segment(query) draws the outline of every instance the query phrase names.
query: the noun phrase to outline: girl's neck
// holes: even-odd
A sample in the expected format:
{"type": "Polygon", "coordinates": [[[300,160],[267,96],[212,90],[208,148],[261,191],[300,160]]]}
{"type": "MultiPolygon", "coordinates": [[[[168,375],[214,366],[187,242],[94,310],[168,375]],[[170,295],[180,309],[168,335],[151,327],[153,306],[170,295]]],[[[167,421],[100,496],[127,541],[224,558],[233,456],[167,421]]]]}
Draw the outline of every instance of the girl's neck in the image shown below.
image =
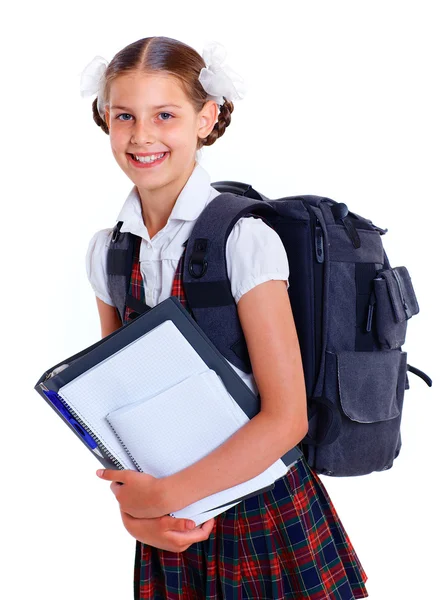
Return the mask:
{"type": "Polygon", "coordinates": [[[150,238],[151,239],[165,226],[176,202],[179,195],[192,173],[197,164],[196,161],[189,168],[178,177],[167,185],[155,190],[151,189],[137,188],[140,197],[142,210],[142,217],[150,238]]]}

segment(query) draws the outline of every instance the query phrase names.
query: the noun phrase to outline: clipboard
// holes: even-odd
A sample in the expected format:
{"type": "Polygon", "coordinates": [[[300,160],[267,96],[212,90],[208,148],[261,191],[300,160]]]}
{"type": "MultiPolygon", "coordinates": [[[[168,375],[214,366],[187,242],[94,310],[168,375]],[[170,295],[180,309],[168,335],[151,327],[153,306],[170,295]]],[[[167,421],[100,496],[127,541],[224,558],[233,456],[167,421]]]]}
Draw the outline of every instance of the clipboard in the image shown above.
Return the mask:
{"type": "MultiPolygon", "coordinates": [[[[103,443],[89,426],[58,393],[60,389],[100,363],[111,357],[139,338],[167,321],[172,322],[209,368],[216,372],[231,395],[250,420],[260,410],[260,399],[252,392],[208,338],[177,298],[171,296],[154,307],[141,314],[112,333],[85,349],[50,368],[40,377],[34,388],[105,468],[112,469],[123,469],[127,468],[119,456],[103,443]]],[[[301,450],[296,445],[281,458],[288,468],[302,456],[301,450]]],[[[273,485],[258,491],[256,494],[272,489],[273,485]]]]}

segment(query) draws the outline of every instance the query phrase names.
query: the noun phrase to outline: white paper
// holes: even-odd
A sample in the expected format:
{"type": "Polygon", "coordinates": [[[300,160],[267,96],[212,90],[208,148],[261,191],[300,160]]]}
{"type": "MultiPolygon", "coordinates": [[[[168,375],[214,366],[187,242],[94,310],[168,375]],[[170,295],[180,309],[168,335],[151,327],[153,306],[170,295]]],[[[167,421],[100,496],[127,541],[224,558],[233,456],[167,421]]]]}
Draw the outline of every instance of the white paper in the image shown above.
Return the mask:
{"type": "Polygon", "coordinates": [[[171,320],[167,320],[122,349],[60,388],[58,393],[79,415],[111,453],[118,458],[125,468],[137,470],[135,466],[116,437],[105,417],[109,412],[152,394],[156,394],[192,375],[206,371],[208,367],[202,359],[177,328],[171,320]]]}
{"type": "MultiPolygon", "coordinates": [[[[159,394],[142,400],[109,413],[106,417],[129,452],[143,471],[157,477],[166,477],[195,463],[221,445],[250,420],[228,392],[218,375],[212,369],[200,374],[192,376],[159,394]]],[[[202,499],[174,513],[176,517],[192,517],[226,503],[231,503],[237,498],[251,493],[267,486],[287,472],[285,464],[279,459],[263,473],[247,481],[202,499]]]]}
{"type": "MultiPolygon", "coordinates": [[[[210,519],[235,506],[239,502],[234,502],[223,507],[212,510],[195,515],[187,517],[189,520],[193,520],[197,526],[198,526],[210,519]]],[[[178,513],[171,514],[177,518],[181,518],[178,513]]]]}
{"type": "MultiPolygon", "coordinates": [[[[228,392],[218,375],[210,369],[173,323],[169,319],[59,389],[59,394],[79,415],[112,454],[117,457],[126,469],[138,470],[131,455],[143,471],[161,477],[183,469],[212,451],[248,421],[248,417],[228,392]]],[[[287,472],[285,464],[279,459],[263,473],[248,481],[203,499],[175,513],[176,517],[187,517],[199,524],[235,505],[234,499],[267,486],[287,472]],[[223,508],[206,511],[225,504],[223,508]]]]}
{"type": "Polygon", "coordinates": [[[219,446],[249,420],[247,416],[227,391],[217,374],[210,369],[203,373],[189,377],[167,390],[111,412],[105,416],[143,471],[158,477],[166,477],[193,464],[219,446]]]}

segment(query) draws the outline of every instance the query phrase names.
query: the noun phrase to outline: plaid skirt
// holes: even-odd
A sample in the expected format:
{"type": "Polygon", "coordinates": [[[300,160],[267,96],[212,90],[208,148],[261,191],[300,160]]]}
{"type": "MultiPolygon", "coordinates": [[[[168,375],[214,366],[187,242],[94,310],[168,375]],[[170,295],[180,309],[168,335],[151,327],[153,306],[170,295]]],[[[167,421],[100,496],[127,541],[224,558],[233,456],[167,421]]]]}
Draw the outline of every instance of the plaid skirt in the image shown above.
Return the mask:
{"type": "Polygon", "coordinates": [[[137,541],[134,574],[134,600],[279,600],[283,599],[332,600],[349,600],[368,597],[365,585],[367,576],[321,480],[303,457],[289,469],[287,474],[276,482],[273,489],[243,501],[216,517],[213,529],[208,539],[193,544],[183,552],[178,553],[159,549],[137,541]]]}

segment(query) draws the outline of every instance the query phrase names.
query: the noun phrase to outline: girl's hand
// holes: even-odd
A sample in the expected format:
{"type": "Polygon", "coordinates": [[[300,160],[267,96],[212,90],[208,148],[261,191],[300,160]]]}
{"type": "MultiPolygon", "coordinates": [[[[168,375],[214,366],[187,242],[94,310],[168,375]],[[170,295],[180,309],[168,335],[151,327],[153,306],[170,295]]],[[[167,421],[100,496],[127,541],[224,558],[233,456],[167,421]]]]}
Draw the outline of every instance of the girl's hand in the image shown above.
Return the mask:
{"type": "Polygon", "coordinates": [[[205,522],[201,526],[195,527],[194,521],[186,519],[179,519],[169,516],[165,516],[158,518],[143,519],[135,518],[121,510],[121,515],[124,526],[129,533],[136,539],[142,542],[157,548],[174,552],[183,552],[194,543],[208,539],[214,526],[215,519],[213,518],[205,522]],[[193,529],[188,528],[190,523],[193,529]]]}
{"type": "Polygon", "coordinates": [[[164,486],[162,486],[163,478],[159,479],[154,477],[149,474],[131,470],[124,470],[104,469],[97,471],[97,475],[106,480],[112,481],[110,487],[120,505],[120,509],[129,515],[136,518],[143,519],[147,519],[159,517],[171,512],[164,486]]]}

